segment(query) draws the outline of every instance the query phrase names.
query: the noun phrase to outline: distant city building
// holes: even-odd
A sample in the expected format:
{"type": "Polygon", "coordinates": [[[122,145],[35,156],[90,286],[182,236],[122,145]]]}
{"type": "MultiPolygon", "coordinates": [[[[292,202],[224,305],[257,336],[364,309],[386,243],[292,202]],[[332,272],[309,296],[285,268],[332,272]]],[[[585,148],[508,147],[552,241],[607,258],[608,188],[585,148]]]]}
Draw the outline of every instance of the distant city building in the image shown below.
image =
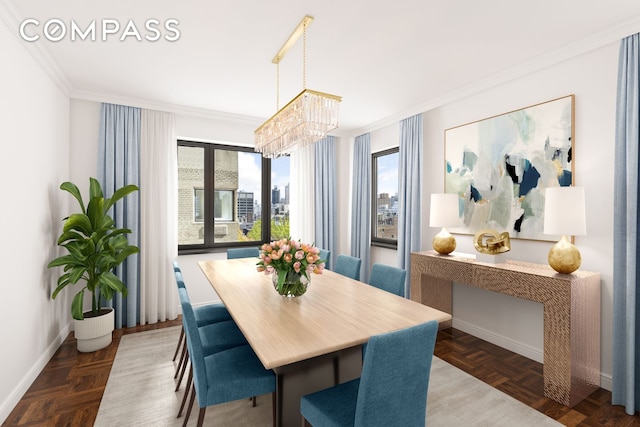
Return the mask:
{"type": "Polygon", "coordinates": [[[398,233],[398,219],[397,215],[398,211],[398,200],[397,196],[391,196],[387,193],[379,193],[377,200],[377,218],[376,237],[381,238],[396,240],[398,233]]]}
{"type": "Polygon", "coordinates": [[[377,206],[378,210],[383,209],[388,209],[391,205],[391,198],[390,198],[388,193],[380,193],[378,197],[377,206]]]}
{"type": "Polygon", "coordinates": [[[276,185],[272,190],[272,194],[271,201],[272,205],[275,204],[279,204],[280,202],[280,191],[276,185]]]}
{"type": "Polygon", "coordinates": [[[254,193],[252,192],[239,191],[238,194],[237,206],[238,220],[242,223],[246,223],[253,224],[255,216],[254,205],[254,193]]]}
{"type": "Polygon", "coordinates": [[[290,204],[289,199],[289,185],[287,182],[287,185],[285,187],[285,197],[284,204],[288,205],[290,204]]]}

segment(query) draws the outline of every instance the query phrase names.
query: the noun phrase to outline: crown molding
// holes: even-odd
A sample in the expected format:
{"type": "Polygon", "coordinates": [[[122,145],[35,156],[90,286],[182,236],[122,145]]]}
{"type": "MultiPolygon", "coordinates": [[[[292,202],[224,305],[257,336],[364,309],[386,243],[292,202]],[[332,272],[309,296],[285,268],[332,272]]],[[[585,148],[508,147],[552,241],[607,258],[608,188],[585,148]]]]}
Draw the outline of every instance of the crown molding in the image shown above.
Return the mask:
{"type": "Polygon", "coordinates": [[[13,3],[11,0],[0,0],[0,20],[6,26],[10,33],[14,35],[19,42],[34,59],[57,86],[65,96],[69,97],[72,89],[72,86],[68,79],[49,54],[44,47],[42,43],[28,42],[21,38],[18,30],[23,19],[23,15],[13,3]]]}
{"type": "MultiPolygon", "coordinates": [[[[231,122],[256,128],[263,123],[266,119],[264,118],[193,107],[130,97],[117,96],[108,94],[75,90],[71,92],[70,97],[74,99],[96,102],[104,102],[154,110],[173,113],[175,114],[227,122],[231,122]]],[[[351,131],[338,128],[329,133],[331,135],[341,138],[350,137],[351,131]]]]}
{"type": "Polygon", "coordinates": [[[432,99],[401,112],[372,123],[351,133],[348,137],[353,137],[377,130],[396,123],[404,119],[460,100],[543,69],[597,49],[609,44],[618,42],[623,38],[631,35],[640,32],[640,16],[621,24],[545,54],[519,65],[448,93],[440,97],[432,99]]]}
{"type": "Polygon", "coordinates": [[[189,116],[248,125],[257,127],[265,120],[257,117],[226,112],[186,106],[177,104],[161,102],[145,99],[115,95],[104,93],[92,92],[75,90],[71,92],[71,98],[82,100],[97,102],[104,102],[154,110],[189,116]]]}

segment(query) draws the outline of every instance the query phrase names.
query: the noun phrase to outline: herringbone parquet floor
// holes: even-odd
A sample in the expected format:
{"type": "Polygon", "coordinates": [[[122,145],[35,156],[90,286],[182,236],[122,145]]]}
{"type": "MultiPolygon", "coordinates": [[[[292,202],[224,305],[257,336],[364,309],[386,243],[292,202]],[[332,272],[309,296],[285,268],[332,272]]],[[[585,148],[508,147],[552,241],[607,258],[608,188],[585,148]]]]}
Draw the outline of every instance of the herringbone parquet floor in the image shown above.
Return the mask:
{"type": "MultiPolygon", "coordinates": [[[[542,365],[538,363],[455,329],[447,329],[439,332],[435,353],[440,358],[495,387],[567,426],[640,426],[640,416],[627,416],[621,406],[611,406],[611,393],[601,388],[573,408],[569,408],[543,397],[542,365]]],[[[179,320],[153,325],[141,326],[114,331],[114,340],[108,348],[92,353],[85,354],[76,352],[76,344],[72,334],[67,338],[7,419],[3,426],[90,426],[95,419],[121,336],[125,334],[166,327],[181,325],[179,320]]]]}

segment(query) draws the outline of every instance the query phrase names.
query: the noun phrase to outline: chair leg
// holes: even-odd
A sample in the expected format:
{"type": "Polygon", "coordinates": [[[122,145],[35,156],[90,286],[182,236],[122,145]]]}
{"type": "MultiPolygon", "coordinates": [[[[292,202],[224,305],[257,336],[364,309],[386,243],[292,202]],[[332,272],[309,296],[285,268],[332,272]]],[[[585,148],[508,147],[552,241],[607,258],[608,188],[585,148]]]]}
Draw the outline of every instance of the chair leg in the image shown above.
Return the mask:
{"type": "Polygon", "coordinates": [[[185,393],[182,400],[177,417],[178,418],[182,417],[182,412],[185,406],[191,388],[193,377],[193,369],[192,365],[190,365],[187,382],[187,384],[185,388],[185,393]]]}
{"type": "Polygon", "coordinates": [[[254,396],[250,399],[252,399],[252,407],[256,407],[256,396],[254,396]]]}
{"type": "Polygon", "coordinates": [[[206,407],[202,407],[204,408],[200,408],[198,420],[197,425],[197,427],[202,427],[205,415],[206,409],[206,407]]]}
{"type": "Polygon", "coordinates": [[[177,392],[179,390],[186,368],[187,365],[189,361],[189,359],[188,350],[180,373],[180,374],[176,387],[175,391],[177,392]]]}
{"type": "Polygon", "coordinates": [[[273,423],[273,427],[276,427],[276,421],[277,423],[276,416],[276,407],[277,403],[276,398],[276,392],[272,393],[272,413],[273,423]]]}
{"type": "Polygon", "coordinates": [[[188,422],[195,398],[196,395],[195,386],[194,384],[191,389],[191,395],[188,406],[186,416],[185,414],[185,419],[183,423],[183,427],[186,427],[188,422]]]}
{"type": "Polygon", "coordinates": [[[181,328],[181,331],[178,343],[176,347],[176,349],[172,359],[172,361],[175,361],[178,353],[180,349],[182,342],[182,341],[184,338],[184,328],[185,327],[181,328]]]}
{"type": "Polygon", "coordinates": [[[180,359],[175,372],[174,379],[178,377],[181,368],[183,363],[187,363],[185,358],[187,350],[187,346],[186,339],[183,344],[181,355],[180,359]]]}

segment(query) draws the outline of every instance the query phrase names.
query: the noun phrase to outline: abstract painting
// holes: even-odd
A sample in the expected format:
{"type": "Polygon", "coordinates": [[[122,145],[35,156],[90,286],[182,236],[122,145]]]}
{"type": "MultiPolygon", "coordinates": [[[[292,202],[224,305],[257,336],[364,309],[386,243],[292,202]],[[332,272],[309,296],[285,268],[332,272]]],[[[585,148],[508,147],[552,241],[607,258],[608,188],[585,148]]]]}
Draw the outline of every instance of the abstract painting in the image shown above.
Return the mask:
{"type": "Polygon", "coordinates": [[[543,234],[544,196],[546,187],[569,186],[573,184],[573,150],[574,94],[532,106],[515,111],[445,130],[445,192],[459,194],[460,226],[449,231],[464,234],[475,234],[478,230],[490,228],[500,232],[508,231],[511,238],[553,241],[556,237],[543,234]]]}

